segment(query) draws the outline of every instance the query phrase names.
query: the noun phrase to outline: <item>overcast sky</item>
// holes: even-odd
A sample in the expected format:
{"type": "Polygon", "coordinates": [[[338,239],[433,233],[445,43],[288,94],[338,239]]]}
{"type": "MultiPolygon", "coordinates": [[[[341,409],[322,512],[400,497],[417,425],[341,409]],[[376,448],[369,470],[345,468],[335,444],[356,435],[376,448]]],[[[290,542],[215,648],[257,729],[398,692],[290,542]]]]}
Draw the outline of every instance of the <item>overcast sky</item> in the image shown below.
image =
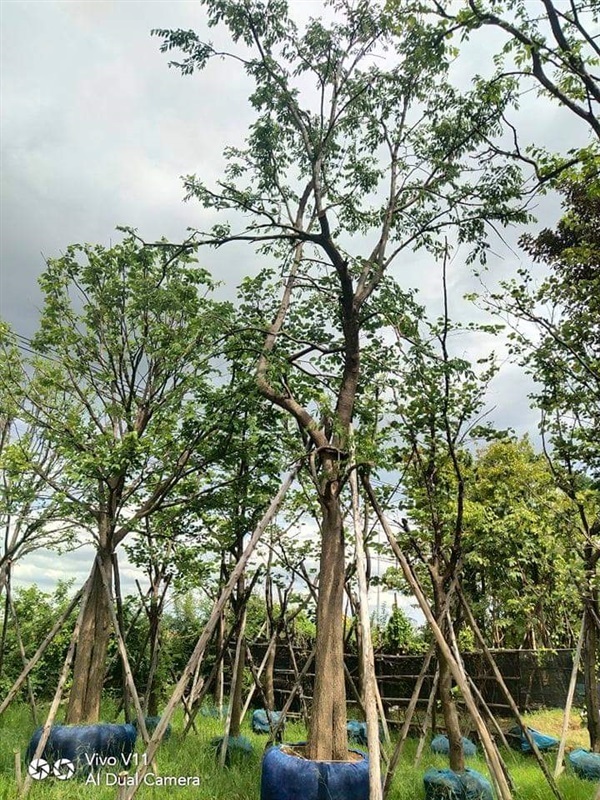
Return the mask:
{"type": "MultiPolygon", "coordinates": [[[[184,239],[187,226],[204,227],[201,211],[195,203],[183,203],[182,174],[197,173],[209,181],[221,173],[223,145],[241,143],[252,114],[246,100],[251,86],[243,72],[215,61],[200,75],[186,78],[167,66],[168,58],[159,52],[159,40],[150,36],[151,28],[194,28],[221,45],[228,41],[223,31],[206,29],[204,8],[197,2],[114,0],[76,2],[5,0],[1,4],[1,46],[2,156],[0,314],[19,334],[29,337],[35,329],[40,303],[37,279],[44,267],[44,257],[58,256],[70,242],[109,242],[119,237],[115,225],[133,225],[148,241],[163,235],[174,241],[184,239]]],[[[570,114],[531,93],[525,99],[517,119],[523,139],[561,151],[585,142],[588,134],[570,114]]],[[[489,397],[497,424],[513,426],[519,433],[535,430],[536,416],[528,407],[528,383],[515,366],[506,364],[489,397]]],[[[503,34],[489,32],[466,48],[454,72],[466,86],[474,72],[486,72],[503,34]]],[[[232,292],[252,263],[244,251],[203,253],[203,260],[232,292]]],[[[401,281],[420,288],[422,298],[434,312],[439,308],[440,271],[424,269],[424,259],[417,258],[402,267],[401,281]]],[[[489,281],[510,275],[520,263],[516,241],[520,231],[508,232],[509,248],[496,241],[490,261],[489,281]]],[[[475,286],[470,270],[461,266],[460,253],[450,277],[453,314],[464,318],[471,313],[460,297],[475,286]]],[[[52,572],[42,556],[22,568],[22,580],[47,580],[52,572]]],[[[555,197],[541,200],[538,207],[539,225],[553,225],[560,210],[555,197]]],[[[298,19],[321,13],[320,0],[292,0],[291,6],[298,19]]],[[[464,340],[471,355],[478,355],[487,346],[478,339],[464,340]]],[[[88,572],[88,555],[79,552],[73,564],[77,572],[88,572]]]]}

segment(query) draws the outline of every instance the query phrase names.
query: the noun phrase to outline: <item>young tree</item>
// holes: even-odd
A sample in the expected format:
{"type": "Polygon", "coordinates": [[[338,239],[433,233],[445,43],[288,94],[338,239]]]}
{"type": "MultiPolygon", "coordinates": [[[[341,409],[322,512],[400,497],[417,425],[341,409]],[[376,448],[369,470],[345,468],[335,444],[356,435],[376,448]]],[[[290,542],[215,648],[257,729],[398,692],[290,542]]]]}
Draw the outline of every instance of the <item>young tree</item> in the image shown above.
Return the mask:
{"type": "MultiPolygon", "coordinates": [[[[215,374],[214,358],[229,308],[208,299],[212,285],[206,273],[193,264],[186,247],[173,247],[165,243],[145,248],[132,233],[112,247],[72,245],[61,258],[49,260],[41,281],[44,300],[39,330],[32,342],[33,355],[24,359],[7,374],[3,392],[22,384],[23,394],[15,397],[21,419],[41,431],[61,462],[61,472],[55,475],[33,452],[29,467],[59,496],[63,515],[89,530],[106,575],[112,574],[114,551],[140,522],[168,504],[182,505],[187,499],[182,493],[173,499],[172,490],[189,475],[204,470],[218,452],[226,422],[219,415],[219,390],[211,385],[215,374]]],[[[67,722],[95,721],[98,717],[110,624],[106,595],[96,559],[90,576],[91,589],[82,620],[67,716],[67,722]]]]}
{"type": "MultiPolygon", "coordinates": [[[[198,198],[205,207],[226,212],[243,226],[238,234],[226,223],[199,235],[199,242],[219,246],[232,241],[247,241],[275,263],[281,277],[281,301],[275,309],[257,299],[250,323],[268,331],[259,346],[256,375],[261,393],[295,420],[309,450],[309,463],[320,506],[321,553],[317,629],[316,677],[308,749],[310,759],[347,759],[346,715],[343,664],[344,532],[341,496],[345,485],[351,422],[357,421],[365,378],[360,350],[380,324],[378,293],[386,272],[419,245],[436,249],[438,232],[456,225],[459,238],[483,247],[486,223],[527,218],[513,200],[520,190],[520,172],[514,165],[498,166],[476,156],[484,139],[497,133],[504,98],[483,88],[462,95],[445,79],[452,54],[437,31],[422,25],[407,7],[399,28],[381,7],[365,0],[335,2],[333,22],[311,19],[300,31],[283,0],[204,2],[209,25],[225,24],[236,47],[221,53],[191,30],[157,30],[164,51],[180,50],[185,58],[170,63],[188,75],[203,68],[212,58],[223,58],[245,69],[256,85],[249,100],[258,114],[243,148],[228,148],[226,174],[214,189],[192,175],[186,179],[187,196],[198,198]]],[[[273,290],[263,272],[254,298],[273,290]]]]}
{"type": "MultiPolygon", "coordinates": [[[[462,575],[465,553],[466,515],[466,493],[471,461],[468,445],[489,432],[478,424],[483,410],[485,390],[495,371],[494,363],[481,366],[479,372],[465,359],[452,355],[453,339],[461,330],[449,321],[444,261],[443,294],[445,315],[435,323],[428,323],[418,308],[411,315],[415,320],[411,328],[406,324],[397,330],[398,366],[392,382],[393,399],[390,405],[389,429],[395,442],[393,450],[395,465],[402,475],[402,491],[405,498],[401,509],[404,515],[402,541],[406,553],[412,552],[419,569],[427,578],[431,588],[432,610],[448,644],[453,642],[455,622],[458,618],[455,588],[462,575]]],[[[458,773],[465,770],[464,752],[450,664],[438,642],[436,649],[439,673],[438,691],[450,747],[450,768],[458,773]]]]}

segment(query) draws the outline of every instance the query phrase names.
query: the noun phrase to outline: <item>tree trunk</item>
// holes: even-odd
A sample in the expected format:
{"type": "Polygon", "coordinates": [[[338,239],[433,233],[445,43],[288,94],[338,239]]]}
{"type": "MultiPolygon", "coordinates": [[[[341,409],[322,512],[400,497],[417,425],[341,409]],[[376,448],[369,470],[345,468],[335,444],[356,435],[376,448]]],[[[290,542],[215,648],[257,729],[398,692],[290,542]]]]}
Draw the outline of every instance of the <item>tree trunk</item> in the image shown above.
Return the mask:
{"type": "Polygon", "coordinates": [[[159,682],[157,674],[160,649],[160,623],[161,611],[158,600],[155,594],[153,593],[150,600],[149,617],[151,652],[151,660],[145,699],[145,705],[148,716],[154,717],[158,716],[159,697],[160,691],[159,682]]]}
{"type": "MultiPolygon", "coordinates": [[[[584,639],[584,647],[583,666],[585,686],[585,696],[587,715],[587,725],[590,741],[590,748],[593,752],[600,753],[600,709],[598,663],[598,649],[600,645],[600,640],[596,623],[590,614],[586,614],[586,627],[584,639]]],[[[598,602],[594,605],[598,610],[598,602]]]]}
{"type": "Polygon", "coordinates": [[[317,610],[317,630],[315,664],[315,678],[310,730],[307,749],[307,758],[314,760],[348,760],[348,750],[346,720],[346,701],[344,671],[344,615],[343,611],[345,571],[343,523],[336,481],[328,481],[321,501],[323,509],[319,588],[317,610]]]}
{"type": "Polygon", "coordinates": [[[450,769],[456,772],[464,772],[465,763],[459,719],[455,701],[452,696],[452,675],[446,659],[438,647],[437,654],[439,666],[439,693],[445,725],[450,747],[449,753],[450,769]]]}
{"type": "Polygon", "coordinates": [[[271,711],[275,710],[274,679],[274,671],[277,645],[276,640],[273,645],[267,656],[267,660],[265,665],[263,681],[262,685],[266,703],[267,709],[271,711]]]}
{"type": "Polygon", "coordinates": [[[218,622],[216,642],[216,657],[219,658],[213,692],[214,703],[218,711],[220,719],[223,712],[224,688],[224,658],[219,656],[223,647],[225,635],[225,619],[224,614],[221,614],[218,622]]]}
{"type": "MultiPolygon", "coordinates": [[[[450,770],[460,773],[465,771],[465,761],[459,717],[455,700],[452,693],[452,674],[447,660],[439,646],[437,646],[437,657],[439,668],[439,675],[438,690],[446,732],[449,742],[449,754],[450,770]]],[[[447,617],[441,618],[443,611],[447,606],[447,596],[441,578],[435,578],[434,583],[434,598],[436,614],[436,619],[440,620],[440,627],[447,642],[451,642],[447,617]]]]}
{"type": "MultiPolygon", "coordinates": [[[[99,717],[107,650],[111,627],[107,599],[98,567],[95,560],[91,575],[91,587],[84,607],[73,672],[73,681],[70,694],[66,722],[70,724],[98,721],[99,717]]],[[[100,556],[104,570],[108,576],[112,576],[112,555],[108,552],[100,552],[100,556]]]]}
{"type": "MultiPolygon", "coordinates": [[[[230,707],[231,719],[229,735],[233,737],[238,737],[240,733],[243,703],[243,679],[246,660],[245,625],[242,625],[238,634],[239,658],[237,661],[237,668],[236,675],[232,676],[233,684],[233,692],[230,697],[230,707]]],[[[241,612],[241,603],[246,604],[244,575],[242,575],[237,586],[237,601],[234,608],[237,617],[241,612]]]]}

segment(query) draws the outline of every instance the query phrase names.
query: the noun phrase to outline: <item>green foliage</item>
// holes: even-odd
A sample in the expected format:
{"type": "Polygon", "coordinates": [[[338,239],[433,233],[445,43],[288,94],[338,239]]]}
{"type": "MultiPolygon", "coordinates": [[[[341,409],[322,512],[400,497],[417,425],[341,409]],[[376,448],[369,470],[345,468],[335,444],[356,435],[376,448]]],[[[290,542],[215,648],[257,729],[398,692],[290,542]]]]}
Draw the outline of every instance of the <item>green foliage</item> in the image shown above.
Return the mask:
{"type": "MultiPolygon", "coordinates": [[[[600,55],[595,36],[600,15],[598,0],[572,0],[567,8],[561,3],[544,0],[543,7],[524,0],[480,0],[467,4],[457,12],[440,3],[433,9],[422,3],[424,10],[439,17],[447,35],[460,36],[461,41],[482,35],[480,29],[491,26],[504,33],[504,44],[493,58],[494,74],[488,81],[475,75],[476,82],[509,96],[511,105],[518,108],[522,96],[526,96],[532,84],[542,96],[579,118],[596,139],[600,139],[600,119],[597,112],[600,93],[598,74],[600,55]]],[[[532,165],[541,184],[550,184],[575,162],[588,160],[590,151],[588,147],[572,148],[562,154],[550,154],[536,143],[524,146],[521,141],[522,136],[518,126],[512,130],[513,140],[512,156],[517,160],[532,165]]],[[[492,144],[494,152],[506,152],[500,144],[492,144]]]]}
{"type": "Polygon", "coordinates": [[[387,652],[394,653],[409,653],[422,652],[424,645],[424,641],[411,621],[401,607],[394,603],[391,614],[384,631],[383,638],[383,643],[387,652]]]}
{"type": "Polygon", "coordinates": [[[167,495],[179,484],[179,506],[196,486],[189,478],[205,468],[223,444],[227,423],[218,415],[223,392],[214,382],[218,375],[214,360],[222,350],[217,343],[225,331],[231,306],[209,299],[213,284],[207,273],[195,264],[187,246],[175,247],[163,242],[155,246],[142,245],[132,231],[121,242],[108,249],[98,245],[71,245],[59,259],[50,259],[40,281],[44,299],[39,330],[32,342],[33,354],[3,377],[2,390],[13,395],[19,406],[19,419],[36,429],[62,467],[56,476],[32,463],[53,490],[64,516],[95,532],[101,547],[112,548],[142,519],[162,506],[167,495]],[[20,397],[14,391],[13,386],[22,386],[20,397]]]}
{"type": "Polygon", "coordinates": [[[464,589],[469,594],[480,625],[495,646],[519,648],[523,646],[572,647],[572,631],[576,628],[579,615],[578,585],[583,579],[580,560],[572,540],[572,532],[577,520],[565,499],[555,486],[553,475],[544,456],[535,453],[529,439],[509,439],[493,442],[477,453],[472,466],[472,476],[467,485],[464,589]]]}
{"type": "MultiPolygon", "coordinates": [[[[45,592],[34,584],[14,591],[13,600],[26,657],[30,659],[56,620],[68,605],[70,584],[60,580],[53,592],[45,592]]],[[[77,611],[76,609],[50,644],[36,666],[30,674],[30,682],[34,695],[39,698],[46,698],[53,692],[68,649],[77,611]]],[[[14,620],[10,614],[8,621],[6,641],[2,656],[2,670],[0,674],[0,696],[4,697],[23,670],[23,664],[20,653],[14,620]]],[[[23,700],[27,700],[27,686],[25,683],[19,695],[23,700]]]]}

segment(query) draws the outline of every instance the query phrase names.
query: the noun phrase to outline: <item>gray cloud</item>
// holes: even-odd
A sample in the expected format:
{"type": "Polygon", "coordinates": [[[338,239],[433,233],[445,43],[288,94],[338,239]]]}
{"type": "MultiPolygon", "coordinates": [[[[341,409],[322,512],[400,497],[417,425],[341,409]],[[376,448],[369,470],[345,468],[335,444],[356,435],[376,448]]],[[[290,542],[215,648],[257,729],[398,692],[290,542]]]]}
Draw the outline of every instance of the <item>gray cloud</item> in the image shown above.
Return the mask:
{"type": "MultiPolygon", "coordinates": [[[[253,114],[246,100],[251,85],[243,72],[214,61],[201,76],[184,77],[167,66],[168,57],[159,52],[159,39],[149,37],[151,27],[195,28],[220,45],[227,41],[224,32],[206,27],[204,9],[196,2],[109,2],[11,2],[2,4],[2,246],[0,276],[0,315],[27,337],[34,332],[41,300],[36,280],[44,267],[43,256],[57,256],[70,242],[108,242],[117,238],[116,224],[133,225],[148,240],[164,235],[175,241],[185,238],[187,226],[206,227],[212,219],[194,203],[183,204],[182,174],[197,173],[210,182],[221,173],[223,145],[241,143],[253,114]]],[[[586,141],[588,132],[568,112],[538,97],[534,89],[523,97],[520,111],[513,116],[525,141],[563,151],[586,141]]],[[[489,394],[495,421],[523,432],[535,429],[536,414],[528,408],[529,382],[516,367],[506,365],[489,394]]],[[[394,270],[400,282],[419,288],[421,298],[435,315],[441,311],[441,270],[426,253],[404,257],[394,270]]],[[[201,254],[201,260],[228,284],[223,291],[230,293],[241,277],[258,263],[243,247],[201,254]]],[[[476,72],[489,73],[492,56],[503,35],[489,30],[485,38],[472,40],[454,66],[455,80],[463,84],[476,72]]],[[[496,286],[499,278],[511,275],[522,259],[517,246],[518,230],[506,232],[506,243],[494,236],[485,282],[496,286]]],[[[458,256],[450,271],[452,314],[461,319],[478,314],[460,298],[480,285],[458,256]]],[[[55,574],[47,556],[39,555],[19,567],[18,580],[47,580],[55,574]]],[[[553,224],[560,210],[555,196],[537,201],[538,225],[553,224]]],[[[320,13],[324,5],[317,0],[296,0],[291,6],[299,19],[320,13]]],[[[83,550],[62,560],[79,580],[91,562],[83,550]]],[[[479,355],[489,347],[482,338],[464,340],[471,355],[479,355]]]]}

